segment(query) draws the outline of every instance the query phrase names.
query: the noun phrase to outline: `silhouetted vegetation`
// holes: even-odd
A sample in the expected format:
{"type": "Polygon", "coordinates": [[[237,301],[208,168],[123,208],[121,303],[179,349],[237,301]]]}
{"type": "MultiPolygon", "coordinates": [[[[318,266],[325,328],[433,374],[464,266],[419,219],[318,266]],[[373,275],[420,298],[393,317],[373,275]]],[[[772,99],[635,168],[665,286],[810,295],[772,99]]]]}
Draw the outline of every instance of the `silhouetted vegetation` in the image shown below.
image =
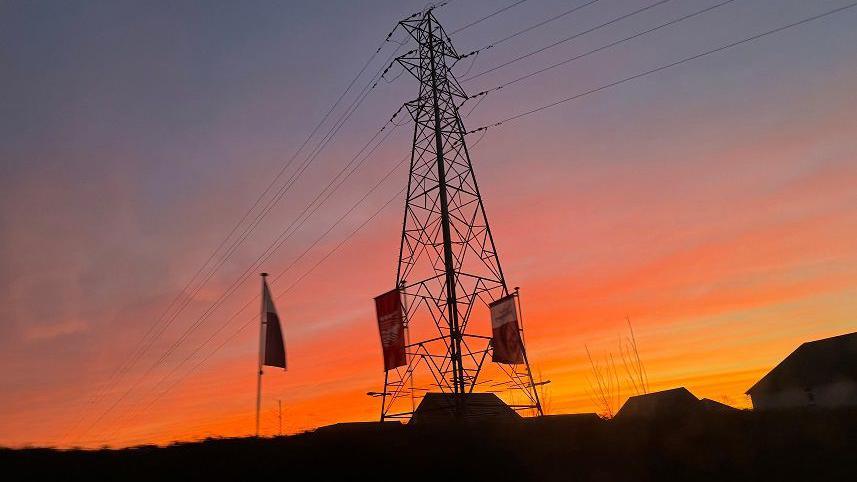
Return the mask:
{"type": "Polygon", "coordinates": [[[271,439],[226,439],[173,445],[163,448],[147,446],[120,450],[64,451],[45,449],[0,450],[0,463],[5,474],[27,474],[26,480],[85,479],[92,480],[152,480],[181,478],[189,480],[248,480],[262,476],[284,480],[465,480],[573,480],[596,481],[717,480],[853,480],[857,467],[857,411],[760,412],[740,411],[657,419],[601,420],[591,415],[559,415],[502,424],[482,423],[440,426],[400,426],[392,424],[346,424],[326,427],[310,433],[271,439]]]}
{"type": "MultiPolygon", "coordinates": [[[[587,379],[589,386],[590,399],[598,409],[600,417],[608,419],[613,418],[622,405],[623,397],[623,386],[615,358],[612,352],[608,352],[602,363],[593,358],[588,346],[584,345],[590,365],[591,372],[587,379]]],[[[628,332],[624,337],[620,335],[618,342],[618,349],[624,376],[625,387],[630,397],[649,393],[648,376],[641,357],[635,334],[630,317],[626,317],[628,332]]]]}

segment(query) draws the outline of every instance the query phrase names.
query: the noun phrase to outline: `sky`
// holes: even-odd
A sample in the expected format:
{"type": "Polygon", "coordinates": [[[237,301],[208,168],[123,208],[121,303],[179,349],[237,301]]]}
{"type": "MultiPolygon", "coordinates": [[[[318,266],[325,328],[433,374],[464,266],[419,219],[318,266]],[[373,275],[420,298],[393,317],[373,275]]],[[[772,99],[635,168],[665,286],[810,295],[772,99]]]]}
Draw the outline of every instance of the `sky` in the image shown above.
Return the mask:
{"type": "MultiPolygon", "coordinates": [[[[383,40],[399,20],[425,7],[420,1],[312,2],[0,2],[0,340],[0,445],[115,446],[251,434],[254,428],[259,282],[253,263],[405,101],[417,96],[417,81],[393,67],[358,107],[249,236],[214,270],[206,262],[249,208],[282,169],[294,174],[339,116],[399,46],[383,40]],[[287,163],[369,58],[370,65],[292,164],[287,163]],[[175,304],[190,281],[206,278],[188,302],[175,304]]],[[[590,390],[592,371],[587,349],[598,364],[616,354],[631,322],[652,390],[686,386],[697,395],[748,408],[746,389],[801,343],[857,329],[857,167],[856,162],[857,12],[854,8],[570,101],[468,137],[472,159],[508,284],[521,287],[529,359],[544,387],[550,413],[601,411],[590,390]]],[[[282,274],[271,282],[285,333],[290,370],[266,373],[261,431],[277,433],[277,400],[283,401],[283,432],[293,433],[337,422],[377,419],[379,402],[365,393],[382,388],[383,372],[372,298],[395,282],[406,170],[399,168],[362,199],[410,151],[409,126],[396,127],[347,180],[264,262],[263,270],[282,274]]],[[[739,0],[486,95],[463,122],[474,129],[711,49],[846,5],[847,1],[739,0]]],[[[453,70],[472,94],[715,4],[717,0],[672,0],[483,75],[479,73],[655,2],[602,0],[483,51],[453,70]]],[[[529,0],[451,35],[458,52],[470,52],[563,12],[576,2],[529,0]]],[[[435,12],[450,33],[514,2],[454,0],[435,12]]]]}

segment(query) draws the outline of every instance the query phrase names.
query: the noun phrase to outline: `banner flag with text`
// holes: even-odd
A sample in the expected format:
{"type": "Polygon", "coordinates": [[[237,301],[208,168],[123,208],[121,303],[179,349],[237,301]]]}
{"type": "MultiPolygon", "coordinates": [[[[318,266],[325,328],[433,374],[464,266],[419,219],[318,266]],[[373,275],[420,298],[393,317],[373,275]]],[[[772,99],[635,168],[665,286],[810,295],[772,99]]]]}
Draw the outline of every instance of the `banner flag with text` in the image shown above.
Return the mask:
{"type": "Polygon", "coordinates": [[[508,364],[519,364],[524,363],[524,348],[520,333],[515,299],[515,295],[508,295],[489,304],[492,327],[493,353],[492,358],[493,362],[508,364]]]}
{"type": "Polygon", "coordinates": [[[383,353],[385,371],[407,364],[405,348],[404,317],[401,295],[397,288],[375,298],[376,313],[383,353]]]}

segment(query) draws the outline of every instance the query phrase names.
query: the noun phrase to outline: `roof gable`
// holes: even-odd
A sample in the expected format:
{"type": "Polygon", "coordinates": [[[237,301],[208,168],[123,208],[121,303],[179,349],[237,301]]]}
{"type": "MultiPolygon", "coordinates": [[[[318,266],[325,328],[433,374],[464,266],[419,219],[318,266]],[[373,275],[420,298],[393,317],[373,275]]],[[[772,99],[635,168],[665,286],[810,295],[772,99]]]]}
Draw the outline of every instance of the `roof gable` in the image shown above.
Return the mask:
{"type": "Polygon", "coordinates": [[[629,397],[616,415],[616,417],[636,416],[650,416],[673,415],[677,413],[694,409],[698,407],[699,400],[689,390],[684,387],[680,387],[672,389],[629,397]]]}
{"type": "Polygon", "coordinates": [[[789,388],[804,389],[845,380],[857,381],[857,332],[809,342],[802,344],[747,391],[750,395],[764,391],[777,391],[789,388]]]}

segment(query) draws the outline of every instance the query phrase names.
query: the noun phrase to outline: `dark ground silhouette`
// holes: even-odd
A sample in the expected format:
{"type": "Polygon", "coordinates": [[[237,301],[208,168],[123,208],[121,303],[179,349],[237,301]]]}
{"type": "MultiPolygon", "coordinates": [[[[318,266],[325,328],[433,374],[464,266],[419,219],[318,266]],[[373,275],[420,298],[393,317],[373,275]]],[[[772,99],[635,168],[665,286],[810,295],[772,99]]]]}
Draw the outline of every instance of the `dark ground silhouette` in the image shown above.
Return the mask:
{"type": "Polygon", "coordinates": [[[120,450],[64,451],[45,449],[0,450],[0,469],[5,474],[27,474],[23,480],[156,480],[163,479],[208,480],[252,480],[260,476],[270,480],[576,480],[588,481],[745,480],[773,481],[790,480],[857,480],[857,410],[842,411],[807,411],[770,413],[746,411],[700,414],[676,418],[603,421],[584,416],[554,416],[503,424],[480,423],[440,426],[402,426],[369,424],[333,426],[300,435],[270,439],[225,439],[177,444],[162,448],[147,446],[120,450]]]}

